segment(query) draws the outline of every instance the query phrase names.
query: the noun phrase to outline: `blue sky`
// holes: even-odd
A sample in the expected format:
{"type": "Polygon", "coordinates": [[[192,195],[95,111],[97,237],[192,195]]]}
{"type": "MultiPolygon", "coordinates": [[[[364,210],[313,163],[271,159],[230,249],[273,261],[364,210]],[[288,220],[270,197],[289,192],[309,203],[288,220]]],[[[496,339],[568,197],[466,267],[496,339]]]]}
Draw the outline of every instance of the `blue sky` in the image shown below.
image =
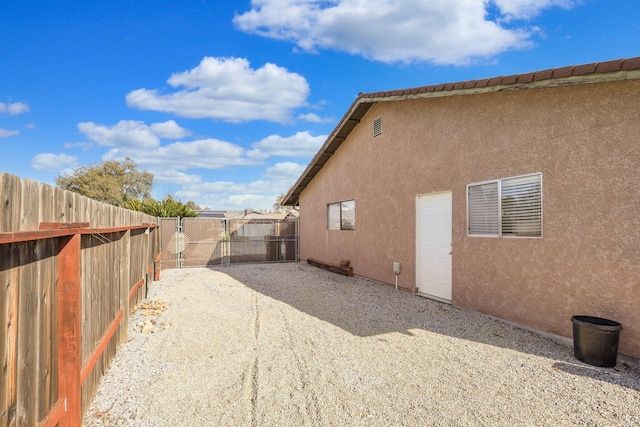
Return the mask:
{"type": "Polygon", "coordinates": [[[0,171],[53,184],[56,176],[84,165],[131,157],[140,168],[154,173],[154,198],[169,195],[213,209],[270,209],[277,195],[288,191],[358,94],[520,73],[557,67],[640,56],[640,4],[635,0],[318,0],[189,1],[135,0],[41,2],[28,0],[0,2],[0,171]]]}

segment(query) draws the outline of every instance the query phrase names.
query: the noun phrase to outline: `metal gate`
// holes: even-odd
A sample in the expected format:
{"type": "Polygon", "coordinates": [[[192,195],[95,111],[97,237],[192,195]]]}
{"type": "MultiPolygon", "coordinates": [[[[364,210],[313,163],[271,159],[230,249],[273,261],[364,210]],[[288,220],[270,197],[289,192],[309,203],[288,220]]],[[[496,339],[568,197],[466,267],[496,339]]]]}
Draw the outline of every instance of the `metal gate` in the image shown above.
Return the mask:
{"type": "Polygon", "coordinates": [[[298,220],[258,219],[167,218],[160,218],[163,268],[201,267],[206,266],[224,265],[232,263],[257,263],[298,261],[298,220]]]}

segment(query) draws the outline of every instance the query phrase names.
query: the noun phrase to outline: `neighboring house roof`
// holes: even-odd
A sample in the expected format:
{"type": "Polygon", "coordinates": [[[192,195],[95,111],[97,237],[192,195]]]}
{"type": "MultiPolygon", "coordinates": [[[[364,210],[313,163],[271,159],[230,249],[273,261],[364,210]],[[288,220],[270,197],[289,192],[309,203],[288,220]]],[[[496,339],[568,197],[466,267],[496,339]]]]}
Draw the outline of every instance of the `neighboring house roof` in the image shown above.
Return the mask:
{"type": "Polygon", "coordinates": [[[225,217],[225,211],[200,210],[197,210],[196,213],[198,218],[205,218],[224,219],[225,217]]]}
{"type": "Polygon", "coordinates": [[[293,217],[298,217],[298,212],[288,210],[284,212],[266,213],[249,209],[244,210],[232,211],[224,211],[202,210],[196,211],[198,217],[201,218],[228,219],[276,219],[280,220],[285,219],[289,219],[293,217]]]}
{"type": "Polygon", "coordinates": [[[623,59],[550,69],[522,74],[426,86],[382,92],[360,93],[298,180],[283,199],[282,205],[295,206],[299,204],[299,196],[364,116],[373,104],[380,102],[486,93],[550,87],[568,86],[591,83],[635,79],[640,78],[640,57],[623,59]]]}
{"type": "Polygon", "coordinates": [[[285,214],[284,219],[297,219],[300,217],[300,213],[298,210],[292,209],[288,209],[283,213],[285,214]]]}

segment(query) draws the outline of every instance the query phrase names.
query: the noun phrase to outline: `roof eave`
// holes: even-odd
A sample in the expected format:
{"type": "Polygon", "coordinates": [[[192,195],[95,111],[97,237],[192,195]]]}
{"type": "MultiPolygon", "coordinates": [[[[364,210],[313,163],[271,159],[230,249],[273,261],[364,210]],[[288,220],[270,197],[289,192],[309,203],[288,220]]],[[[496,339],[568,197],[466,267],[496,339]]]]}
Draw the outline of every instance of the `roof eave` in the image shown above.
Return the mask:
{"type": "Polygon", "coordinates": [[[287,206],[297,206],[302,192],[318,173],[364,116],[371,106],[376,103],[413,99],[419,99],[501,92],[568,86],[617,81],[640,79],[640,57],[544,70],[531,73],[428,86],[384,92],[360,93],[297,181],[285,196],[282,205],[287,206]]]}
{"type": "Polygon", "coordinates": [[[516,80],[517,76],[498,77],[505,83],[489,84],[490,79],[477,80],[472,82],[455,83],[426,87],[435,89],[412,93],[404,93],[408,90],[396,91],[392,92],[363,94],[363,101],[376,102],[384,102],[414,99],[435,98],[462,95],[468,95],[525,90],[531,89],[550,88],[598,83],[640,79],[640,69],[605,73],[598,73],[582,75],[576,75],[565,77],[526,81],[516,80]]]}
{"type": "Polygon", "coordinates": [[[283,199],[282,206],[295,206],[299,205],[299,197],[306,186],[313,179],[335,152],[350,133],[359,123],[362,118],[373,104],[378,101],[363,99],[360,94],[357,99],[354,101],[341,120],[314,157],[298,180],[290,189],[283,199]]]}

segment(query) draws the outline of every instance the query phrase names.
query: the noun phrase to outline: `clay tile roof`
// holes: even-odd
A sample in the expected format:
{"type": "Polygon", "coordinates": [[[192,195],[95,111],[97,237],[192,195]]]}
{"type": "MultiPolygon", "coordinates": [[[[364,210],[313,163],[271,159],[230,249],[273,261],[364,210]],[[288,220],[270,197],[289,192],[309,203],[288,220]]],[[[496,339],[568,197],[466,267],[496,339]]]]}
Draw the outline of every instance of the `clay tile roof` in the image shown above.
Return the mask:
{"type": "Polygon", "coordinates": [[[617,60],[597,63],[596,66],[595,72],[599,73],[610,72],[620,71],[623,62],[622,58],[617,60]]]}
{"type": "Polygon", "coordinates": [[[592,63],[590,64],[580,65],[573,67],[573,76],[577,76],[581,75],[590,74],[594,73],[596,69],[596,63],[592,63]]]}
{"type": "Polygon", "coordinates": [[[568,67],[558,68],[553,70],[552,79],[563,78],[572,76],[574,66],[566,66],[568,67]]]}
{"type": "Polygon", "coordinates": [[[545,70],[534,72],[533,81],[537,81],[548,80],[552,78],[553,73],[553,69],[549,69],[545,70]]]}
{"type": "Polygon", "coordinates": [[[624,59],[621,67],[621,71],[625,71],[632,70],[640,69],[640,57],[636,57],[634,58],[628,59],[624,59]]]}
{"type": "Polygon", "coordinates": [[[502,81],[502,77],[495,77],[488,79],[487,87],[488,86],[495,86],[500,85],[502,81]]]}
{"type": "MultiPolygon", "coordinates": [[[[431,85],[399,90],[364,93],[360,93],[349,109],[309,165],[303,174],[285,196],[284,203],[288,205],[297,205],[301,193],[335,151],[337,142],[338,147],[344,139],[345,140],[352,127],[344,125],[354,118],[359,121],[373,104],[386,97],[406,97],[410,95],[480,88],[489,88],[497,86],[519,84],[518,89],[531,83],[557,79],[565,79],[570,77],[631,71],[640,71],[640,57],[626,59],[620,59],[602,62],[597,62],[581,65],[563,67],[507,76],[451,83],[431,85]],[[361,99],[372,99],[373,101],[362,102],[361,99]]],[[[622,79],[628,77],[623,75],[618,77],[622,79]]],[[[613,79],[619,78],[613,75],[613,79]]],[[[636,74],[633,78],[638,78],[636,74]]]]}
{"type": "Polygon", "coordinates": [[[519,75],[512,75],[508,76],[504,76],[502,80],[502,83],[503,85],[508,84],[512,84],[516,83],[518,76],[519,75]]]}
{"type": "Polygon", "coordinates": [[[622,71],[640,70],[640,57],[626,59],[618,59],[609,61],[592,63],[537,71],[527,73],[464,81],[431,85],[390,91],[365,93],[359,94],[358,98],[374,98],[397,97],[426,93],[451,91],[498,86],[502,85],[523,84],[548,80],[559,79],[598,73],[606,73],[622,71]]]}
{"type": "Polygon", "coordinates": [[[517,84],[518,83],[530,83],[534,80],[533,79],[535,73],[527,73],[525,74],[521,74],[516,77],[517,84]]]}

